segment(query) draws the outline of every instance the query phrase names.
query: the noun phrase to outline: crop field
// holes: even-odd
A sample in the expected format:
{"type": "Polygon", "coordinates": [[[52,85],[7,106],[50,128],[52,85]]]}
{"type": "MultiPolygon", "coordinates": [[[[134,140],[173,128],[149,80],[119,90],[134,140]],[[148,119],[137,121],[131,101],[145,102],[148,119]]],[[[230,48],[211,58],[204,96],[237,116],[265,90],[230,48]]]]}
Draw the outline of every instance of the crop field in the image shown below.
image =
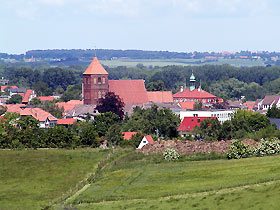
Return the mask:
{"type": "Polygon", "coordinates": [[[244,66],[250,67],[253,66],[264,66],[264,62],[261,60],[238,59],[220,59],[217,61],[206,61],[202,59],[117,59],[115,60],[101,60],[101,63],[108,66],[112,67],[121,66],[135,67],[138,64],[142,64],[145,66],[157,66],[161,67],[171,65],[180,65],[184,66],[195,65],[204,65],[208,64],[217,65],[227,64],[232,65],[237,67],[244,66]]]}
{"type": "Polygon", "coordinates": [[[76,150],[49,150],[27,151],[0,151],[1,178],[0,183],[0,209],[41,209],[49,206],[49,209],[167,209],[278,209],[280,186],[280,156],[274,156],[258,158],[252,158],[237,160],[228,160],[224,159],[195,161],[191,158],[183,158],[179,161],[171,162],[164,161],[160,155],[145,155],[129,150],[115,150],[113,156],[111,151],[101,151],[94,149],[80,149],[76,150]],[[107,161],[97,169],[102,159],[107,161]],[[97,171],[94,177],[87,179],[89,175],[97,171]],[[74,187],[82,183],[78,189],[74,187]]]}

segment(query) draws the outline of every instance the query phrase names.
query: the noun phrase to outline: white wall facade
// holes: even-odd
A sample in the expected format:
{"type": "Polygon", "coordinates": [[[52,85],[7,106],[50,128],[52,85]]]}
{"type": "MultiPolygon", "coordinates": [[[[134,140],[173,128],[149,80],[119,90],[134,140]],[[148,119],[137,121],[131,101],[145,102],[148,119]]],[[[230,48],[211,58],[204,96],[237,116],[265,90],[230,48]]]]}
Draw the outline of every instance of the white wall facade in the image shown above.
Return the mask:
{"type": "Polygon", "coordinates": [[[217,117],[218,121],[222,123],[228,120],[231,120],[232,116],[233,117],[235,110],[195,110],[197,111],[192,110],[188,110],[186,111],[180,111],[180,116],[181,122],[184,118],[185,117],[217,117]]]}

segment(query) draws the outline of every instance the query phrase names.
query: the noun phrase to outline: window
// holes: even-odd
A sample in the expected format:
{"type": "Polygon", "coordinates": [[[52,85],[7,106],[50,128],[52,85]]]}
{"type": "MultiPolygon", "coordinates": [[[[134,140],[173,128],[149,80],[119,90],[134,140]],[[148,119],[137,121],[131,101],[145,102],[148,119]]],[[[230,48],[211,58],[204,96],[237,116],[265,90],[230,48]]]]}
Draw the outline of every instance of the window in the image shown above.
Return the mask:
{"type": "Polygon", "coordinates": [[[101,92],[102,91],[98,91],[98,98],[101,98],[102,97],[101,92]]]}
{"type": "Polygon", "coordinates": [[[98,77],[98,84],[101,84],[101,77],[98,77]]]}
{"type": "Polygon", "coordinates": [[[106,81],[105,77],[102,77],[102,83],[105,84],[106,82],[106,81]]]}
{"type": "Polygon", "coordinates": [[[94,84],[96,84],[96,78],[94,78],[94,84]]]}
{"type": "Polygon", "coordinates": [[[142,142],[145,144],[148,142],[145,140],[142,142]]]}

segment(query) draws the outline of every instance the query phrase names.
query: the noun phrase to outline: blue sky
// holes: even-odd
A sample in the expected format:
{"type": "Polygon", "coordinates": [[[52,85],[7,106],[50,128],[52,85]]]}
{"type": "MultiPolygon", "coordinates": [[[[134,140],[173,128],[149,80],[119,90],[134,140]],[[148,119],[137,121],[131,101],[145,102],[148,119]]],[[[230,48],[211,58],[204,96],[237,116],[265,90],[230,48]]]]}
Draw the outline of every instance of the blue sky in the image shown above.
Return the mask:
{"type": "Polygon", "coordinates": [[[280,0],[274,0],[0,0],[0,22],[1,26],[0,37],[0,52],[17,53],[23,53],[28,50],[35,49],[83,49],[94,48],[125,49],[164,50],[185,52],[194,51],[224,51],[257,50],[280,51],[280,0]]]}

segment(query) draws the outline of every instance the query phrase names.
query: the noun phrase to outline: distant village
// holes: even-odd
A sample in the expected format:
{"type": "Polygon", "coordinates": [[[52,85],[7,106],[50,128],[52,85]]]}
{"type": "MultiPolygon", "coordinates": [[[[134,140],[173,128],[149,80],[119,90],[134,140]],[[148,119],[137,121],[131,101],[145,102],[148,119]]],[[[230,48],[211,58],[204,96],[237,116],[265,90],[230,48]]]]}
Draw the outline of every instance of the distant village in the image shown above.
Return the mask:
{"type": "MultiPolygon", "coordinates": [[[[21,116],[30,116],[39,121],[40,128],[48,128],[56,126],[69,126],[79,121],[83,121],[90,116],[93,121],[94,117],[100,113],[95,109],[99,99],[104,97],[106,93],[112,92],[119,96],[124,103],[124,111],[129,117],[135,107],[148,108],[155,104],[160,108],[167,108],[180,117],[181,123],[177,129],[181,137],[188,135],[197,126],[206,119],[216,119],[221,123],[231,119],[237,109],[241,109],[266,114],[267,110],[273,106],[280,107],[280,95],[268,95],[261,99],[254,101],[246,101],[242,98],[236,101],[226,101],[202,89],[193,72],[190,76],[188,85],[181,86],[179,92],[174,94],[170,91],[147,91],[145,87],[145,80],[109,80],[107,72],[96,57],[95,57],[83,73],[82,92],[82,96],[83,100],[71,100],[67,102],[56,102],[56,105],[63,110],[63,115],[60,120],[41,108],[35,107],[30,103],[35,97],[42,102],[48,102],[57,100],[61,97],[59,95],[47,96],[37,96],[35,90],[9,85],[9,81],[3,78],[0,80],[1,86],[1,93],[0,102],[3,107],[6,107],[6,112],[17,113],[21,116]],[[18,104],[7,104],[7,102],[13,95],[18,95],[22,96],[22,101],[18,104]]],[[[123,132],[124,138],[129,140],[134,132],[123,132]]],[[[279,127],[279,121],[275,122],[279,127]]]]}

